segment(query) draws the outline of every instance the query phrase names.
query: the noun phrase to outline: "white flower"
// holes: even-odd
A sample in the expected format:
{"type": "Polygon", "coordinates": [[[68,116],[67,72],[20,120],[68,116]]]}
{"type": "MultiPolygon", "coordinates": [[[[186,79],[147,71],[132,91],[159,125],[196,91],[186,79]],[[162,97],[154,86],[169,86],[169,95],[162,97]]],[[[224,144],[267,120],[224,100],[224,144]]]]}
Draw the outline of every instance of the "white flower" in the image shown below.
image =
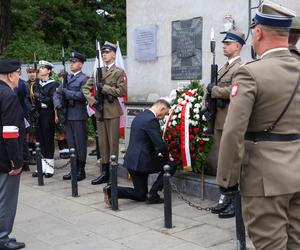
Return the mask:
{"type": "Polygon", "coordinates": [[[207,121],[205,116],[203,115],[202,114],[202,119],[203,121],[207,121]]]}
{"type": "Polygon", "coordinates": [[[194,97],[189,97],[189,101],[191,102],[193,102],[197,99],[194,97]]]}
{"type": "Polygon", "coordinates": [[[172,120],[175,120],[177,117],[177,115],[173,115],[172,118],[172,120]]]}
{"type": "Polygon", "coordinates": [[[178,116],[179,120],[181,117],[181,113],[179,113],[178,116]]]}
{"type": "Polygon", "coordinates": [[[172,123],[173,126],[176,126],[177,124],[176,120],[173,120],[172,123]]]}
{"type": "Polygon", "coordinates": [[[193,117],[198,120],[199,120],[200,116],[201,115],[197,114],[193,117]]]}
{"type": "Polygon", "coordinates": [[[193,106],[196,108],[200,108],[202,106],[198,103],[197,103],[193,106]]]}
{"type": "Polygon", "coordinates": [[[194,113],[198,114],[199,112],[199,108],[194,108],[193,111],[194,113]]]}
{"type": "Polygon", "coordinates": [[[187,95],[185,95],[184,99],[185,97],[185,100],[188,100],[190,97],[187,95]]]}
{"type": "Polygon", "coordinates": [[[178,101],[178,103],[182,102],[184,99],[183,98],[179,98],[178,101]]]}

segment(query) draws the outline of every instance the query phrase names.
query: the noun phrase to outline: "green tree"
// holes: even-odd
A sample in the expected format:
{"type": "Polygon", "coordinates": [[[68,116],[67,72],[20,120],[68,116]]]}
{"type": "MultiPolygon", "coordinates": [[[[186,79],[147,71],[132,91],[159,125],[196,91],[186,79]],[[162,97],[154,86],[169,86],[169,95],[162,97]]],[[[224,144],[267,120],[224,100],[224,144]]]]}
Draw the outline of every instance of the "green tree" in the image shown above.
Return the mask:
{"type": "Polygon", "coordinates": [[[11,21],[12,33],[11,38],[2,53],[2,57],[13,57],[18,58],[24,63],[32,63],[34,51],[39,59],[43,58],[51,61],[60,60],[60,55],[61,47],[64,45],[67,57],[71,51],[78,51],[84,53],[88,57],[95,57],[95,40],[98,39],[103,44],[106,39],[113,42],[119,41],[122,51],[126,51],[126,4],[125,0],[116,0],[112,1],[104,0],[63,0],[13,0],[11,4],[11,21]],[[96,13],[96,9],[102,9],[113,15],[111,16],[100,15],[96,13]]]}

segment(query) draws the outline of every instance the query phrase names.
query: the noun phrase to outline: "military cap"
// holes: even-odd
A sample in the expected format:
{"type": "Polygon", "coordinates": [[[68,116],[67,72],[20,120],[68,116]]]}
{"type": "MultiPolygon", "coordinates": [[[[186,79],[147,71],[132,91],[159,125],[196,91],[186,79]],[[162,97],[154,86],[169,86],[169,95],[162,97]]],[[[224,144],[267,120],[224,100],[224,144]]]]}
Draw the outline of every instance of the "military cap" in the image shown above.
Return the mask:
{"type": "Polygon", "coordinates": [[[102,51],[112,51],[116,52],[117,46],[114,44],[107,41],[106,41],[103,46],[102,49],[102,51]]]}
{"type": "Polygon", "coordinates": [[[54,69],[54,65],[51,63],[47,61],[43,60],[42,60],[40,61],[39,62],[39,67],[43,66],[51,70],[53,67],[54,69]]]}
{"type": "Polygon", "coordinates": [[[33,72],[36,72],[36,69],[34,67],[30,66],[26,69],[27,73],[33,72]]]}
{"type": "Polygon", "coordinates": [[[293,18],[296,16],[294,11],[291,10],[278,4],[268,1],[264,1],[260,6],[256,14],[250,27],[253,28],[258,24],[275,27],[285,27],[287,28],[291,26],[293,18]]]}
{"type": "Polygon", "coordinates": [[[291,25],[290,30],[300,31],[300,17],[296,17],[292,22],[292,27],[291,25]]]}
{"type": "Polygon", "coordinates": [[[20,62],[14,59],[3,59],[1,60],[0,61],[0,74],[4,74],[14,72],[18,70],[21,66],[20,62]]]}
{"type": "Polygon", "coordinates": [[[86,59],[85,55],[82,54],[77,52],[72,52],[71,54],[70,61],[73,62],[79,61],[83,63],[87,60],[86,59]]]}
{"type": "Polygon", "coordinates": [[[229,30],[226,34],[226,35],[223,40],[222,42],[237,42],[241,44],[243,46],[245,43],[245,35],[243,33],[236,30],[229,30]]]}

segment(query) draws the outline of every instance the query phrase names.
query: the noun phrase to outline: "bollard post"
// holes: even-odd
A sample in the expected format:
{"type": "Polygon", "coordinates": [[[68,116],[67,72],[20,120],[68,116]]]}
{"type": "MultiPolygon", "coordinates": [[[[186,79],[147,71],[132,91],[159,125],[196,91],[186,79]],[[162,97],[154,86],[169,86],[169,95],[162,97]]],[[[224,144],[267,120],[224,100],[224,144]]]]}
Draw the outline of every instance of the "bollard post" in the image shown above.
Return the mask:
{"type": "Polygon", "coordinates": [[[75,153],[75,149],[73,148],[71,148],[70,150],[70,154],[71,172],[71,183],[72,193],[72,197],[78,197],[78,193],[77,176],[77,162],[75,153]]]}
{"type": "Polygon", "coordinates": [[[236,228],[237,246],[237,250],[246,250],[246,243],[245,228],[242,216],[241,198],[240,193],[240,192],[238,191],[235,196],[235,212],[236,228]]]}
{"type": "Polygon", "coordinates": [[[118,202],[117,177],[117,167],[118,169],[117,157],[114,155],[112,155],[111,158],[110,167],[111,185],[111,206],[112,210],[118,210],[118,202]]]}
{"type": "Polygon", "coordinates": [[[38,185],[39,186],[43,186],[44,184],[43,174],[42,163],[41,151],[40,144],[39,142],[36,142],[36,157],[37,169],[38,185]]]}
{"type": "Polygon", "coordinates": [[[165,165],[164,168],[165,173],[164,174],[163,178],[164,190],[164,218],[165,228],[172,228],[172,193],[170,180],[171,176],[170,171],[171,169],[169,165],[165,165]]]}

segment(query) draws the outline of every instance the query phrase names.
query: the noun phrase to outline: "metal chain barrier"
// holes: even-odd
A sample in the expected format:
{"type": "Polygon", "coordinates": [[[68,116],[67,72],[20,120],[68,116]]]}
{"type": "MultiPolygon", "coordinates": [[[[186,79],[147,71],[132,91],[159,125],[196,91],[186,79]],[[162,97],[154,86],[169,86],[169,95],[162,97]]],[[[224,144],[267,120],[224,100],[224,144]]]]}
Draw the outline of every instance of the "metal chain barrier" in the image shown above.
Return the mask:
{"type": "MultiPolygon", "coordinates": [[[[70,158],[66,163],[59,167],[55,167],[56,170],[57,168],[57,170],[59,169],[63,169],[69,166],[70,164],[70,158]]],[[[51,165],[48,161],[44,161],[46,164],[47,165],[52,168],[54,168],[54,167],[54,166],[51,165]]],[[[58,157],[53,159],[55,160],[53,161],[60,160],[60,158],[58,157]]],[[[44,157],[40,151],[40,154],[41,158],[45,158],[44,157]]]]}
{"type": "Polygon", "coordinates": [[[177,195],[178,199],[183,201],[191,207],[195,208],[200,211],[211,211],[211,207],[203,207],[198,204],[196,204],[192,202],[185,198],[184,197],[182,193],[180,193],[177,187],[172,181],[173,180],[169,180],[171,181],[172,192],[173,190],[177,195]]]}

